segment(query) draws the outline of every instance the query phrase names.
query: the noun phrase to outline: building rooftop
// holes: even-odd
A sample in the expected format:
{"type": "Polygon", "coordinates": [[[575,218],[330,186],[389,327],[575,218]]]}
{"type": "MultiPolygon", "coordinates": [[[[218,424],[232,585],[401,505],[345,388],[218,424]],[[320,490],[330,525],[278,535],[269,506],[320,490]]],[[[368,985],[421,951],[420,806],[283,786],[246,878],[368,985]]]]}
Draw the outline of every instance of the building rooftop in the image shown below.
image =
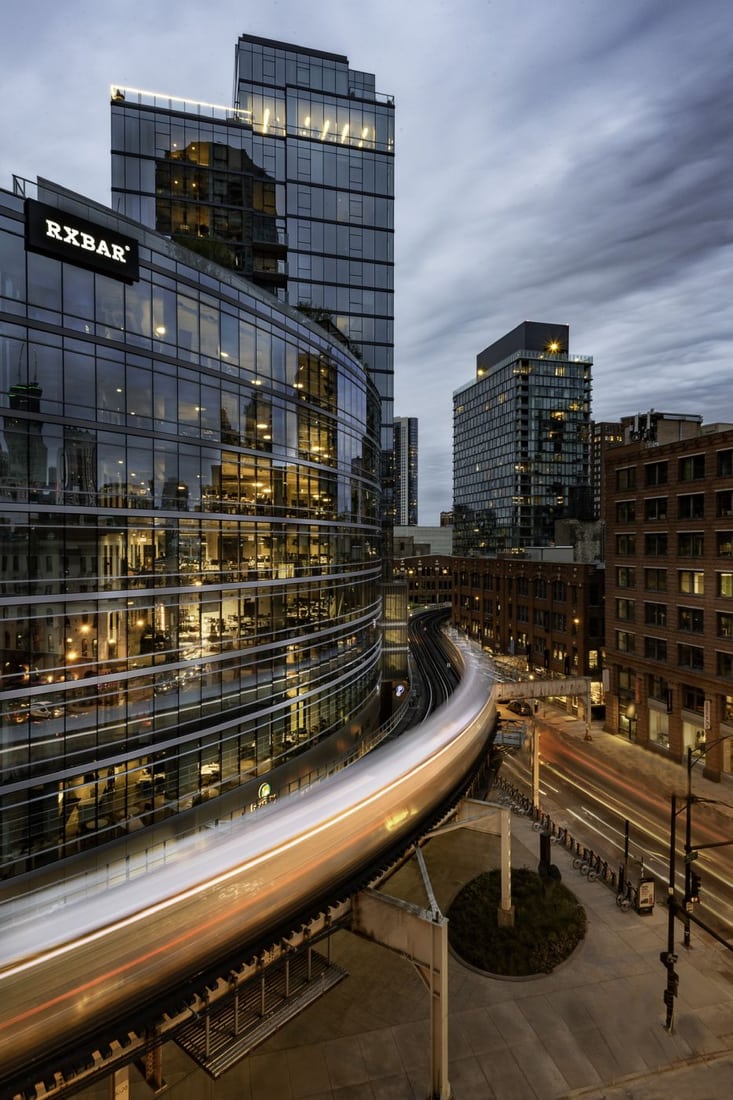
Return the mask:
{"type": "Polygon", "coordinates": [[[239,42],[247,42],[261,46],[284,51],[303,54],[333,61],[348,65],[348,57],[324,51],[271,39],[242,33],[239,37],[239,42]]]}

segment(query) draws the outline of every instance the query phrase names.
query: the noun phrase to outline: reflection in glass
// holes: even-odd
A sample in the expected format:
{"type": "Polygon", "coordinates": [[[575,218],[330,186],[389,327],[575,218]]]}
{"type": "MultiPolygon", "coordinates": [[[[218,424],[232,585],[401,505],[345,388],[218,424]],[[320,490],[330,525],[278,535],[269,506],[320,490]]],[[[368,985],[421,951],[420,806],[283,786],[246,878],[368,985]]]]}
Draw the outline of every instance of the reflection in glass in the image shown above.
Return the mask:
{"type": "MultiPolygon", "coordinates": [[[[38,297],[48,301],[55,280],[78,323],[74,336],[26,321],[0,334],[0,492],[0,574],[4,615],[0,629],[0,852],[4,873],[16,874],[111,840],[215,798],[350,722],[359,723],[378,682],[379,555],[376,517],[378,396],[345,346],[273,309],[272,300],[228,273],[199,296],[200,267],[185,265],[175,249],[185,285],[144,268],[135,287],[76,270],[37,266],[38,297]],[[2,785],[12,780],[16,791],[6,798],[2,785]],[[200,340],[208,358],[198,362],[200,340]]],[[[156,268],[172,270],[174,246],[153,236],[156,268]]],[[[7,231],[0,226],[0,272],[7,231]]]]}

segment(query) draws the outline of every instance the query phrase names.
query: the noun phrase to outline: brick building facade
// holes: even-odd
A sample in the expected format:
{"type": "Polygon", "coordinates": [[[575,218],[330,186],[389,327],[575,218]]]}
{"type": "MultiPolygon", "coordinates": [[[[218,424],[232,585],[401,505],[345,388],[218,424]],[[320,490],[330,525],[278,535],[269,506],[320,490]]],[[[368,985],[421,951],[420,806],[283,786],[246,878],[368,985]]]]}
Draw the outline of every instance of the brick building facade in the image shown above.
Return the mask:
{"type": "Polygon", "coordinates": [[[710,777],[731,771],[731,738],[733,734],[733,428],[729,425],[704,428],[690,417],[674,442],[664,442],[663,431],[626,431],[627,443],[608,452],[606,475],[606,606],[607,728],[682,762],[690,748],[704,760],[710,777]]]}
{"type": "Polygon", "coordinates": [[[549,548],[489,558],[453,558],[452,623],[459,629],[496,654],[514,656],[525,661],[527,670],[559,676],[590,676],[593,684],[592,699],[600,703],[603,630],[603,569],[597,564],[563,560],[557,549],[549,548]]]}

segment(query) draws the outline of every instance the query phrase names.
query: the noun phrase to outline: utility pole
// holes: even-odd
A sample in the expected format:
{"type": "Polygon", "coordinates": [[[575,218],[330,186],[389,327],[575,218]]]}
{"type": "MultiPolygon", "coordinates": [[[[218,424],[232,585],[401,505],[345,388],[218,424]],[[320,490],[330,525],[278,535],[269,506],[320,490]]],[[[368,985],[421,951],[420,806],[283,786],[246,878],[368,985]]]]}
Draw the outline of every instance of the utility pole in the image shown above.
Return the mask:
{"type": "Polygon", "coordinates": [[[674,924],[677,908],[675,893],[676,861],[676,837],[677,795],[671,794],[671,801],[670,840],[669,859],[668,897],[667,950],[660,952],[660,960],[667,970],[667,983],[663,996],[664,1003],[666,1007],[665,1029],[672,1034],[674,1015],[674,1000],[678,993],[679,978],[674,968],[677,958],[675,953],[674,930],[674,924]]]}
{"type": "Polygon", "coordinates": [[[692,849],[691,830],[691,804],[696,800],[692,792],[692,772],[695,765],[706,756],[707,750],[716,746],[730,737],[730,735],[724,735],[709,743],[705,743],[694,751],[691,746],[687,746],[687,782],[686,805],[685,854],[684,890],[684,925],[683,944],[686,949],[691,948],[690,925],[690,916],[695,902],[699,900],[699,890],[693,890],[693,880],[699,885],[699,877],[692,870],[692,863],[697,858],[700,847],[710,847],[707,845],[692,849]]]}
{"type": "Polygon", "coordinates": [[[691,938],[690,934],[691,924],[689,915],[692,907],[691,890],[691,865],[692,861],[691,830],[692,778],[693,761],[692,756],[692,748],[688,745],[687,752],[687,782],[686,805],[685,852],[684,893],[684,904],[685,908],[683,942],[685,949],[689,949],[691,945],[691,938]]]}
{"type": "MultiPolygon", "coordinates": [[[[681,913],[684,919],[684,947],[690,948],[690,924],[692,920],[730,951],[733,947],[711,927],[692,915],[694,905],[700,900],[700,875],[692,869],[692,863],[703,849],[726,847],[733,844],[733,840],[719,841],[692,846],[691,835],[691,806],[693,802],[712,802],[716,801],[692,796],[692,767],[705,753],[705,748],[695,751],[688,747],[687,752],[688,782],[684,805],[686,812],[684,890],[684,905],[680,906],[675,894],[676,876],[676,820],[683,807],[677,808],[677,794],[671,794],[670,840],[669,857],[667,946],[665,951],[660,952],[660,960],[667,970],[667,982],[663,997],[666,1008],[665,1029],[671,1033],[673,1029],[674,1009],[674,998],[678,995],[679,977],[674,968],[679,956],[675,955],[674,931],[674,920],[681,913]]],[[[725,735],[705,747],[711,748],[731,735],[725,735]]]]}
{"type": "Polygon", "coordinates": [[[540,730],[536,718],[536,712],[533,704],[532,709],[531,727],[532,745],[532,800],[534,813],[538,815],[540,808],[540,788],[539,784],[540,768],[540,730]]]}

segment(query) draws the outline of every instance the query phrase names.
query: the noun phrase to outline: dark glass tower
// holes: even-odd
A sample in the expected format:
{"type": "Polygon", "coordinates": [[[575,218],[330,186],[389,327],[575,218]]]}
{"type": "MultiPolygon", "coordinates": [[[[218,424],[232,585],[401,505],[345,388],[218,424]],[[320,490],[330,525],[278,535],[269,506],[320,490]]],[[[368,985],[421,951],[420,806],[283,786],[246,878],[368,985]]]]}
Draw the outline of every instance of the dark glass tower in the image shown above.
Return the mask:
{"type": "Polygon", "coordinates": [[[230,108],[168,98],[114,86],[112,93],[112,206],[217,261],[232,267],[300,309],[342,338],[362,360],[380,393],[382,417],[384,515],[393,513],[393,275],[394,99],[376,92],[374,75],[350,69],[347,57],[243,34],[235,47],[234,105],[230,108]]]}
{"type": "Polygon", "coordinates": [[[592,358],[569,353],[569,326],[526,321],[477,355],[476,379],[454,393],[454,550],[456,554],[490,554],[498,551],[548,545],[553,541],[556,518],[591,519],[589,455],[592,358]]]}
{"type": "Polygon", "coordinates": [[[418,522],[418,419],[414,417],[396,417],[394,430],[395,474],[395,509],[396,523],[403,526],[415,526],[418,522]]]}

